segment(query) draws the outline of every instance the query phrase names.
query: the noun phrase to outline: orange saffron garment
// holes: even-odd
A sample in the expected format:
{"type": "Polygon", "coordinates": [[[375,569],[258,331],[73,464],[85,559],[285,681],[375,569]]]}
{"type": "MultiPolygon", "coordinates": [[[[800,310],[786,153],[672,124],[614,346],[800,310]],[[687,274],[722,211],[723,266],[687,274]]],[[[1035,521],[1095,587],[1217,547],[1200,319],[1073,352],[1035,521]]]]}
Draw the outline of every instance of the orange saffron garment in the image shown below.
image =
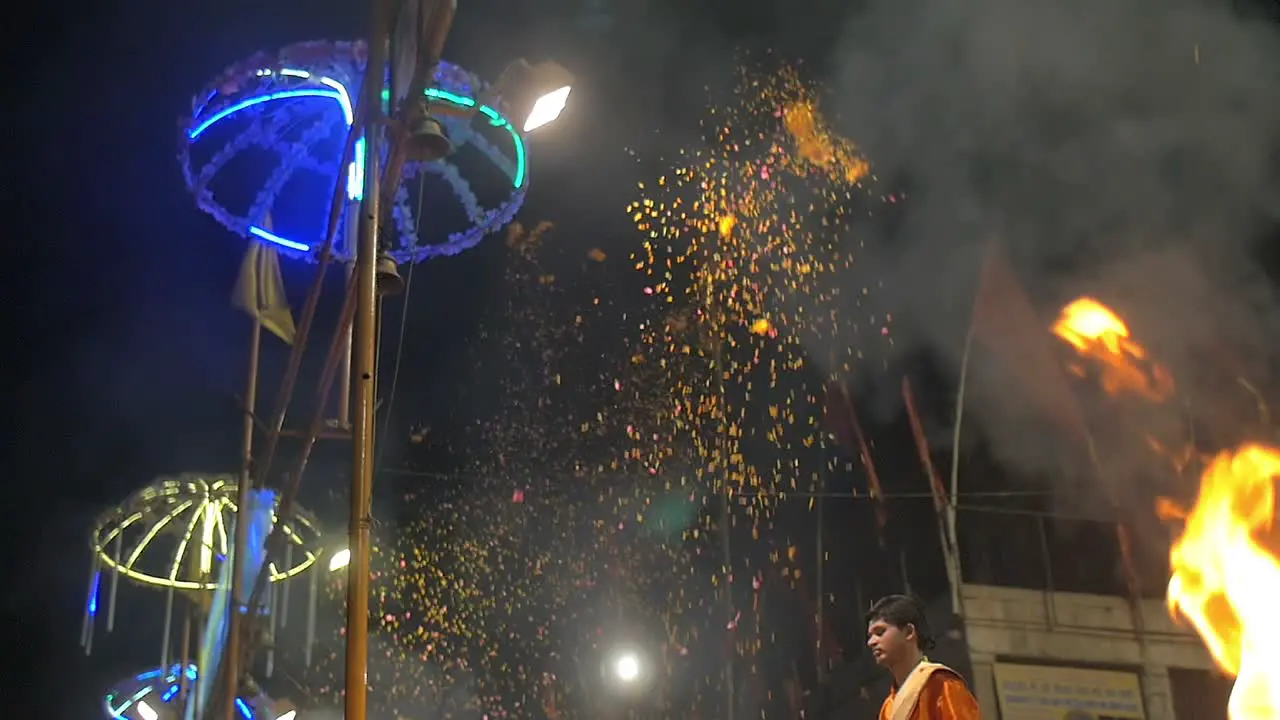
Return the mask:
{"type": "Polygon", "coordinates": [[[913,672],[901,688],[893,688],[881,708],[878,720],[981,720],[978,703],[958,673],[944,666],[924,661],[913,672]]]}

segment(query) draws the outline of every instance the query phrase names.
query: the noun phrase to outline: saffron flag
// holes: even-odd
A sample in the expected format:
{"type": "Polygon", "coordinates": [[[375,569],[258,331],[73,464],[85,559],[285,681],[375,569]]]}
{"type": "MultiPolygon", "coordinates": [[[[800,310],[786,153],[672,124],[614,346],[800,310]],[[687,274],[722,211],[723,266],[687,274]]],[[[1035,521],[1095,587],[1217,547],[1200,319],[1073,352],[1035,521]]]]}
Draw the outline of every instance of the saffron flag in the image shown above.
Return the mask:
{"type": "MultiPolygon", "coordinates": [[[[1099,466],[1093,438],[1083,411],[1070,388],[1062,365],[1052,350],[1052,336],[1049,324],[1041,322],[1024,288],[1011,267],[999,242],[993,241],[985,259],[972,320],[973,337],[982,343],[1006,365],[1031,403],[1065,432],[1070,441],[1087,450],[1100,482],[1107,483],[1099,466]]],[[[1130,535],[1124,522],[1117,521],[1115,527],[1123,570],[1131,601],[1138,597],[1139,588],[1130,535]]]]}
{"type": "Polygon", "coordinates": [[[259,321],[263,327],[286,343],[292,345],[296,334],[295,326],[285,293],[277,250],[261,242],[251,241],[245,255],[232,297],[232,303],[259,321]]]}
{"type": "Polygon", "coordinates": [[[975,302],[972,320],[973,337],[999,359],[1018,383],[1019,388],[1032,406],[1059,425],[1075,442],[1087,442],[1088,432],[1083,413],[1068,385],[1061,363],[1054,353],[1048,324],[1041,321],[1021,283],[1010,266],[1000,242],[992,243],[986,255],[975,302]]]}

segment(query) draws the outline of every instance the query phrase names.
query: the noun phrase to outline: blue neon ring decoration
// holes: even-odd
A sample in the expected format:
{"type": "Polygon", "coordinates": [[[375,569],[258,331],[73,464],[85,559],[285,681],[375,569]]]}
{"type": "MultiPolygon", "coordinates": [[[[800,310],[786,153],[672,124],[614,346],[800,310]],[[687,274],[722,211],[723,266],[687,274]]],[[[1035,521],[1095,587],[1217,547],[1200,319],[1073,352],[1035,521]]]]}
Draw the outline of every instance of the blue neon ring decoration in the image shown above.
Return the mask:
{"type": "MultiPolygon", "coordinates": [[[[317,155],[313,148],[326,141],[340,148],[353,121],[355,95],[360,85],[367,54],[364,42],[314,41],[287,46],[274,56],[261,53],[230,67],[193,99],[191,114],[180,122],[179,160],[187,187],[199,207],[227,229],[242,237],[271,244],[288,256],[316,262],[324,237],[286,237],[273,231],[268,220],[286,184],[300,171],[316,173],[337,183],[342,175],[350,205],[358,201],[363,183],[362,153],[340,173],[340,150],[317,155]],[[276,164],[254,196],[247,211],[231,211],[208,186],[231,160],[250,148],[272,154],[276,164]],[[191,148],[207,140],[206,131],[234,120],[239,131],[198,165],[193,163],[191,148]],[[319,112],[316,104],[293,101],[320,98],[334,101],[319,112]]],[[[470,120],[445,114],[440,118],[456,148],[471,144],[509,179],[512,189],[497,207],[483,208],[461,171],[447,159],[426,163],[409,163],[389,214],[398,237],[391,251],[398,262],[411,263],[466,251],[513,220],[524,200],[528,184],[528,160],[524,137],[500,111],[476,100],[487,87],[479,78],[457,65],[442,61],[427,95],[432,102],[467,110],[479,117],[474,121],[505,130],[511,144],[505,151],[475,130],[470,120]],[[406,184],[426,174],[444,179],[467,214],[468,229],[450,234],[444,242],[422,243],[406,184]]],[[[352,250],[343,246],[339,237],[333,252],[339,261],[352,261],[352,250]]],[[[329,194],[315,199],[315,206],[327,220],[329,194]]],[[[357,150],[363,150],[363,137],[357,141],[357,150]]]]}
{"type": "MultiPolygon", "coordinates": [[[[181,702],[180,693],[184,680],[189,686],[200,678],[196,665],[189,664],[185,667],[180,663],[145,671],[115,684],[103,697],[103,705],[107,718],[115,719],[131,716],[125,713],[135,712],[138,702],[147,702],[154,711],[157,707],[181,702]]],[[[238,717],[248,720],[253,720],[256,698],[236,697],[235,702],[238,717]]]]}

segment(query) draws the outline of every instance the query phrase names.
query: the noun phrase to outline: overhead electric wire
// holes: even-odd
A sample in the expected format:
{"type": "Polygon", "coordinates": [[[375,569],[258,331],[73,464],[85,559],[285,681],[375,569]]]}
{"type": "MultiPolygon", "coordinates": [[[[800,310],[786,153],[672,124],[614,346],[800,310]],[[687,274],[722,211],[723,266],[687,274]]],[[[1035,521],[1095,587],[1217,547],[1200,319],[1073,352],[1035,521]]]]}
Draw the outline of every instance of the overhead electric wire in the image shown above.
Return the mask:
{"type": "MultiPolygon", "coordinates": [[[[932,494],[926,491],[895,493],[886,493],[876,496],[866,493],[848,493],[830,492],[820,493],[797,491],[756,492],[745,491],[732,493],[736,496],[758,496],[817,497],[856,499],[898,499],[931,498],[932,494]]],[[[379,469],[379,473],[416,477],[427,477],[446,480],[461,479],[465,480],[486,478],[492,476],[473,473],[422,471],[399,468],[384,467],[379,469]]],[[[1052,490],[1008,490],[1006,491],[972,491],[964,493],[960,497],[1035,497],[1052,495],[1052,490]]]]}

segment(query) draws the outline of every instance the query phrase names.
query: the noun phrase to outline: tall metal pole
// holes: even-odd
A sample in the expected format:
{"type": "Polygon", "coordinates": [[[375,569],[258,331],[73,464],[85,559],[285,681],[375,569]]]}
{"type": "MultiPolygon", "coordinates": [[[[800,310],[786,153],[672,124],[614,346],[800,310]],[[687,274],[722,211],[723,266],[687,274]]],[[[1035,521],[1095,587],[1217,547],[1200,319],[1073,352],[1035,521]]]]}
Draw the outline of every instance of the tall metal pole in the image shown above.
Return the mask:
{"type": "Polygon", "coordinates": [[[815,647],[815,663],[816,675],[819,682],[825,681],[826,669],[826,650],[823,646],[825,638],[825,541],[825,474],[819,488],[820,494],[816,501],[817,507],[816,549],[817,559],[816,589],[817,593],[815,647]]]}
{"type": "Polygon", "coordinates": [[[961,589],[961,564],[959,553],[957,524],[958,520],[957,513],[959,482],[959,468],[961,448],[962,424],[965,411],[966,387],[975,327],[974,317],[970,323],[965,339],[955,403],[955,420],[953,428],[951,463],[949,481],[949,493],[946,507],[945,530],[950,548],[944,548],[948,569],[953,581],[950,590],[950,600],[953,614],[963,616],[963,603],[961,589]]]}
{"type": "Polygon", "coordinates": [[[192,607],[189,601],[185,607],[181,648],[179,679],[179,693],[178,697],[180,705],[186,702],[188,686],[187,670],[191,664],[192,607]]]}
{"type": "MultiPolygon", "coordinates": [[[[352,329],[348,327],[340,332],[344,334],[341,364],[339,368],[338,384],[337,410],[336,414],[339,428],[344,430],[349,429],[351,422],[351,413],[352,343],[352,329]]],[[[348,212],[342,231],[344,246],[350,248],[358,236],[358,212],[348,212]]],[[[347,270],[347,284],[354,282],[354,265],[347,270]]]]}
{"type": "Polygon", "coordinates": [[[262,325],[260,318],[255,311],[252,327],[248,369],[244,402],[241,466],[237,489],[237,502],[232,553],[233,570],[231,584],[231,599],[226,651],[224,655],[224,698],[222,708],[225,720],[236,720],[235,701],[239,688],[243,618],[242,605],[245,601],[244,575],[247,560],[245,551],[248,540],[247,509],[251,484],[252,458],[262,325]]]}
{"type": "MultiPolygon", "coordinates": [[[[721,468],[722,479],[720,483],[721,522],[720,537],[722,548],[725,582],[723,588],[723,603],[727,611],[727,622],[732,621],[734,617],[733,580],[734,573],[731,540],[731,528],[732,514],[727,475],[727,468],[721,468]]],[[[730,632],[730,643],[723,672],[723,680],[725,684],[726,708],[726,720],[734,720],[736,703],[735,662],[737,627],[730,632]]]]}
{"type": "Polygon", "coordinates": [[[380,219],[380,135],[383,128],[381,93],[385,78],[389,32],[386,0],[373,0],[367,70],[363,87],[363,127],[366,148],[365,177],[354,276],[356,295],[352,358],[354,387],[353,442],[353,468],[350,495],[349,533],[351,559],[348,567],[346,635],[345,720],[365,720],[367,708],[367,676],[371,490],[374,472],[375,378],[377,327],[376,265],[380,219]]]}
{"type": "MultiPolygon", "coordinates": [[[[721,427],[717,439],[720,449],[719,467],[720,477],[718,485],[721,507],[720,535],[725,581],[722,591],[726,617],[725,622],[733,621],[734,615],[733,581],[734,573],[731,537],[732,513],[727,461],[728,453],[724,443],[728,435],[721,427]]],[[[726,720],[734,720],[736,703],[735,660],[737,627],[730,634],[730,644],[723,672],[723,678],[726,700],[726,720]]],[[[717,376],[716,385],[722,414],[726,412],[723,361],[723,339],[716,336],[713,351],[713,370],[717,376]]],[[[716,328],[722,330],[725,325],[721,317],[716,328]]],[[[709,291],[708,300],[714,299],[709,291]]]]}

